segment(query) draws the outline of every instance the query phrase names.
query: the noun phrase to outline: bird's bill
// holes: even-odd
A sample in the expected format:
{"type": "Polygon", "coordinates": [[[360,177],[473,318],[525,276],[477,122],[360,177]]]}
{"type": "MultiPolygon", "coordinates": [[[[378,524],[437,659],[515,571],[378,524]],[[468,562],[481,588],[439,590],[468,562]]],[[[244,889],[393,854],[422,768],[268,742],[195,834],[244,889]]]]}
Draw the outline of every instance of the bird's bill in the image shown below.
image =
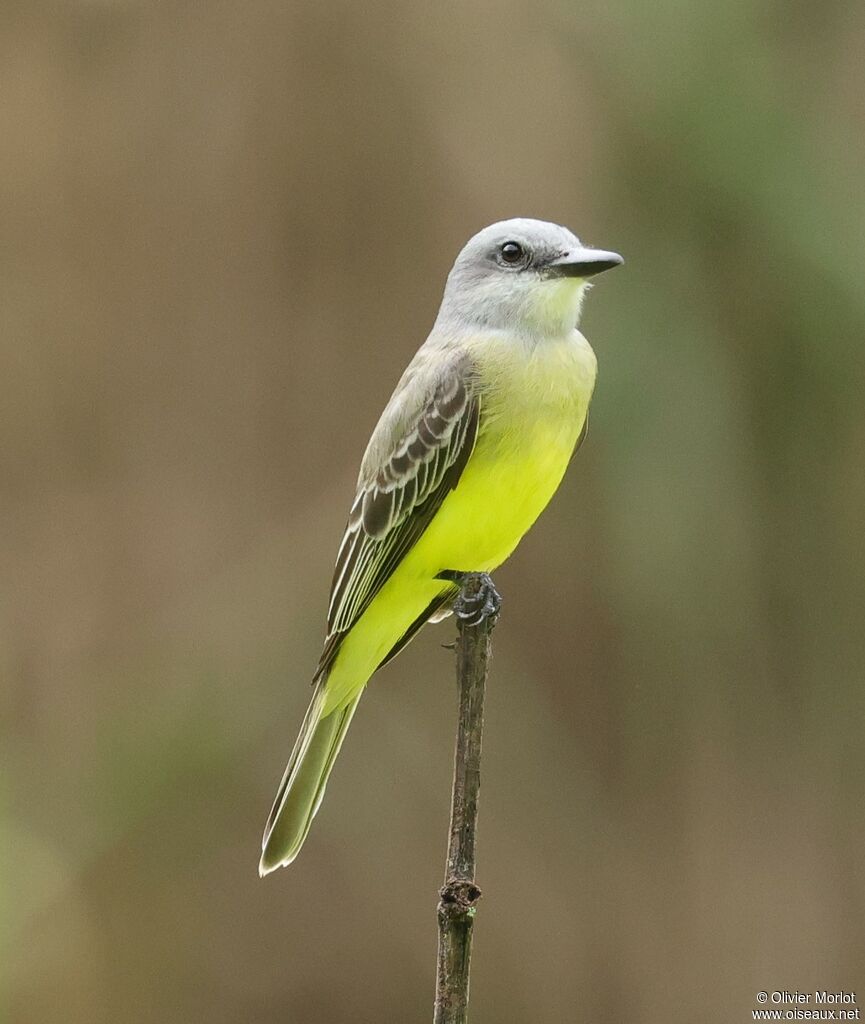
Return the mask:
{"type": "Polygon", "coordinates": [[[623,264],[624,260],[620,255],[614,252],[581,247],[569,251],[548,264],[548,269],[550,276],[557,277],[588,278],[607,270],[623,264]]]}

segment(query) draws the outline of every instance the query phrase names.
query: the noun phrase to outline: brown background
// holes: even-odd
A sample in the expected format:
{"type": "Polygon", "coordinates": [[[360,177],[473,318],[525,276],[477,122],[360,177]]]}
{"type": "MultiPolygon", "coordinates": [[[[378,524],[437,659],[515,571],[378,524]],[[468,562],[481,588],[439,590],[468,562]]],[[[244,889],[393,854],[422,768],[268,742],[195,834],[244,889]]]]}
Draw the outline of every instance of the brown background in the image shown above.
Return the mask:
{"type": "Polygon", "coordinates": [[[628,266],[598,283],[583,321],[601,362],[590,438],[545,517],[497,579],[505,598],[488,701],[473,1002],[476,1023],[748,1021],[757,989],[865,988],[865,760],[863,754],[865,420],[862,4],[837,2],[643,3],[184,3],[7,1],[0,13],[0,415],[3,779],[0,995],[11,1022],[419,1022],[429,1020],[435,948],[434,900],[443,865],[455,705],[446,625],[429,631],[370,687],[301,860],[264,882],[255,875],[261,827],[304,707],[319,648],[330,572],[364,442],[400,371],[431,325],[449,263],[467,237],[489,221],[520,214],[565,222],[590,243],[622,251],[628,266]]]}

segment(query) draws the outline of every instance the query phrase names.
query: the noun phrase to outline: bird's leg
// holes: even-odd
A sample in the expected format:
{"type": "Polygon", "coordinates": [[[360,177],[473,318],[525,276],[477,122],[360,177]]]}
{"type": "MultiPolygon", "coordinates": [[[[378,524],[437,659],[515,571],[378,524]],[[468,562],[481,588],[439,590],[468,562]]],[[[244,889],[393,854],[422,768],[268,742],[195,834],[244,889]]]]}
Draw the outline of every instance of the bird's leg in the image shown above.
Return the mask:
{"type": "Polygon", "coordinates": [[[500,612],[502,600],[489,573],[461,572],[453,570],[443,570],[436,577],[460,585],[460,591],[454,603],[454,612],[459,621],[465,626],[476,626],[488,618],[494,624],[500,612]]]}

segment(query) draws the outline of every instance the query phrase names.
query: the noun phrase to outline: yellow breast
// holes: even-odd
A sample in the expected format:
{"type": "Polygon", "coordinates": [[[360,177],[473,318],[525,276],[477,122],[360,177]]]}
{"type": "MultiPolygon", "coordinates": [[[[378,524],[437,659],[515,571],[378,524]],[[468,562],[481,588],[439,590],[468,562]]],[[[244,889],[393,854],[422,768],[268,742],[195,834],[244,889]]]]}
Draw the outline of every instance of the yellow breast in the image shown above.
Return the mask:
{"type": "MultiPolygon", "coordinates": [[[[481,424],[475,450],[455,491],[448,497],[418,546],[429,551],[446,552],[451,561],[447,568],[488,572],[505,560],[547,504],[560,483],[584,425],[596,377],[596,359],[587,341],[576,330],[568,337],[526,350],[510,345],[484,352],[480,368],[482,381],[481,424]]],[[[425,551],[419,551],[419,562],[426,562],[425,551]]]]}

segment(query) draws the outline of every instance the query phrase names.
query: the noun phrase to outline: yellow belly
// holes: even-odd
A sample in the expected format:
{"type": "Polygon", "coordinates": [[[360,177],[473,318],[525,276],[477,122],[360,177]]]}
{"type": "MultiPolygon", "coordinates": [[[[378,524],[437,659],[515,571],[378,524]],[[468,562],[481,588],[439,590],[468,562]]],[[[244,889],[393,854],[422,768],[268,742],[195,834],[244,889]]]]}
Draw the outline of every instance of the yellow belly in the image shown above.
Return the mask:
{"type": "Polygon", "coordinates": [[[455,490],[449,494],[423,535],[409,552],[343,642],[327,682],[326,713],[345,704],[357,693],[404,632],[445,588],[435,576],[443,570],[492,571],[508,557],[548,503],[560,483],[584,425],[594,382],[595,358],[580,335],[581,347],[563,343],[563,349],[542,353],[535,365],[515,365],[510,375],[499,367],[495,386],[481,403],[481,428],[475,448],[455,490]]]}
{"type": "Polygon", "coordinates": [[[446,499],[437,515],[409,558],[421,569],[444,557],[449,563],[440,567],[463,571],[490,571],[504,562],[547,504],[558,487],[571,457],[582,422],[564,429],[537,429],[508,451],[496,451],[492,445],[479,445],[458,486],[446,499]]]}

